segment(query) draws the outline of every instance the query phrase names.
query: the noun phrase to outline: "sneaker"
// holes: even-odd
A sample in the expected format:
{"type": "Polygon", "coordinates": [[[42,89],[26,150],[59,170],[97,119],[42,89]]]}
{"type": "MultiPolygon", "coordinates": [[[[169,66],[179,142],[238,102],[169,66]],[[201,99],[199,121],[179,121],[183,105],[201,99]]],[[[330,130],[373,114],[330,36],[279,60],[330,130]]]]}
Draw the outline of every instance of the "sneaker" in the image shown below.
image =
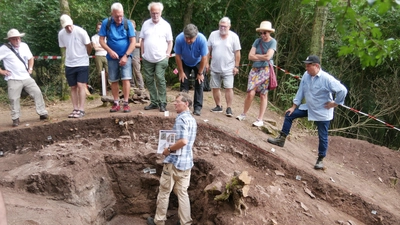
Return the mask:
{"type": "Polygon", "coordinates": [[[128,104],[124,104],[123,107],[123,111],[124,113],[128,113],[131,112],[130,107],[128,104]]]}
{"type": "Polygon", "coordinates": [[[222,106],[218,106],[218,104],[215,108],[211,109],[211,112],[223,112],[223,110],[222,106]]]}
{"type": "Polygon", "coordinates": [[[241,114],[235,118],[240,121],[241,121],[245,120],[246,116],[243,114],[241,114]]]}
{"type": "Polygon", "coordinates": [[[201,115],[201,111],[199,109],[195,109],[197,110],[194,110],[193,114],[197,116],[200,116],[201,115]]]}
{"type": "Polygon", "coordinates": [[[233,115],[232,111],[230,107],[229,106],[226,110],[226,116],[230,117],[234,116],[233,115]]]}
{"type": "Polygon", "coordinates": [[[258,127],[260,127],[264,125],[262,120],[258,120],[256,121],[251,125],[258,127]]]}
{"type": "Polygon", "coordinates": [[[120,105],[117,105],[115,102],[110,110],[111,113],[120,111],[120,105]]]}
{"type": "Polygon", "coordinates": [[[18,117],[17,119],[12,120],[13,122],[12,126],[15,127],[19,126],[20,122],[18,117]]]}

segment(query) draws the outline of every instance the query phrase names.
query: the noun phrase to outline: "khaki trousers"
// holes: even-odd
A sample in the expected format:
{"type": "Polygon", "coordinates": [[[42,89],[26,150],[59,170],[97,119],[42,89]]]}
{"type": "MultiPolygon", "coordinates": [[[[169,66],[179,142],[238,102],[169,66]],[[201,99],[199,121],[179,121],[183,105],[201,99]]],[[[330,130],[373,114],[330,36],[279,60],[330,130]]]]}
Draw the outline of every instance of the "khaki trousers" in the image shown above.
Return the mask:
{"type": "Polygon", "coordinates": [[[12,119],[14,120],[20,117],[20,100],[22,89],[24,89],[34,100],[37,114],[44,115],[49,114],[46,110],[41,90],[40,89],[33,78],[30,78],[22,80],[7,80],[8,90],[8,96],[10,101],[11,115],[12,119]]]}
{"type": "Polygon", "coordinates": [[[190,184],[191,169],[183,171],[177,170],[173,164],[164,164],[163,170],[161,175],[159,191],[157,199],[157,207],[155,216],[154,221],[156,225],[164,225],[167,218],[166,216],[168,208],[169,202],[169,197],[172,189],[178,198],[179,205],[178,210],[178,215],[180,219],[180,225],[192,225],[190,202],[187,190],[190,184]]]}

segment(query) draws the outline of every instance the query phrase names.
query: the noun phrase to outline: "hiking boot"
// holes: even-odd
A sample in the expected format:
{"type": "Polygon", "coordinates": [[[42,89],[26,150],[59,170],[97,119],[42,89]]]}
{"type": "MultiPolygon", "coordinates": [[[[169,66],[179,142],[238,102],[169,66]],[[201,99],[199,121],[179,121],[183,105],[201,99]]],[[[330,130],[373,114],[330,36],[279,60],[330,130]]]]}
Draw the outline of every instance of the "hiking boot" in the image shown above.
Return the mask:
{"type": "Polygon", "coordinates": [[[316,163],[314,167],[314,169],[319,170],[324,168],[323,163],[323,158],[324,158],[323,156],[319,156],[316,163]]]}
{"type": "Polygon", "coordinates": [[[240,121],[241,121],[245,120],[246,116],[245,114],[241,114],[235,118],[240,121]]]}
{"type": "Polygon", "coordinates": [[[234,116],[233,115],[232,111],[230,107],[229,106],[226,110],[226,116],[230,117],[234,116]]]}
{"type": "Polygon", "coordinates": [[[40,115],[39,119],[40,117],[40,120],[47,120],[49,118],[48,115],[49,114],[43,114],[45,115],[40,115]]]}
{"type": "Polygon", "coordinates": [[[267,141],[272,144],[275,145],[282,147],[285,145],[286,136],[288,135],[284,134],[281,130],[280,136],[279,134],[279,137],[275,138],[268,138],[268,140],[267,141]]]}
{"type": "Polygon", "coordinates": [[[111,109],[110,110],[111,113],[120,111],[120,105],[119,105],[115,103],[114,103],[111,109]]]}
{"type": "Polygon", "coordinates": [[[263,120],[259,120],[255,121],[252,125],[258,127],[260,127],[264,125],[263,120]]]}
{"type": "Polygon", "coordinates": [[[218,104],[215,108],[211,109],[211,112],[223,112],[223,110],[222,106],[218,106],[218,104]]]}
{"type": "Polygon", "coordinates": [[[166,103],[161,103],[160,106],[160,112],[164,112],[167,111],[166,108],[166,103]]]}
{"type": "Polygon", "coordinates": [[[145,107],[144,106],[144,110],[158,109],[159,108],[158,105],[151,103],[151,104],[145,107]]]}
{"type": "Polygon", "coordinates": [[[124,113],[128,113],[131,112],[130,106],[128,104],[124,104],[123,107],[123,111],[124,113]]]}
{"type": "Polygon", "coordinates": [[[150,225],[156,225],[153,218],[152,217],[148,217],[147,220],[147,224],[150,225]]]}
{"type": "Polygon", "coordinates": [[[18,117],[17,119],[11,120],[13,121],[12,126],[15,127],[19,126],[20,122],[18,117]]]}

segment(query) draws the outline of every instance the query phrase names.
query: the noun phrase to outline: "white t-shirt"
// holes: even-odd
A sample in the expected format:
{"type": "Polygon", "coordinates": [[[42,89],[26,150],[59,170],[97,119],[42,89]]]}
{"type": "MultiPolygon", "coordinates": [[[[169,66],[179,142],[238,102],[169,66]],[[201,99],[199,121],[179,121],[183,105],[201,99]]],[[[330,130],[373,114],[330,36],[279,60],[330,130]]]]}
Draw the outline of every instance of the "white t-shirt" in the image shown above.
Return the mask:
{"type": "Polygon", "coordinates": [[[241,49],[239,38],[237,34],[229,30],[228,36],[224,39],[221,38],[219,29],[211,33],[208,40],[208,46],[211,47],[211,62],[210,67],[211,71],[215,73],[232,74],[235,66],[235,52],[241,49]]]}
{"type": "Polygon", "coordinates": [[[89,66],[89,57],[87,53],[86,45],[90,43],[90,39],[86,31],[82,28],[73,24],[73,29],[71,33],[67,33],[65,29],[60,30],[58,35],[59,45],[60,48],[66,47],[66,56],[65,65],[69,67],[89,66]]]}
{"type": "MultiPolygon", "coordinates": [[[[98,34],[94,34],[96,35],[93,35],[91,39],[92,43],[96,44],[100,46],[100,41],[99,43],[100,36],[98,34]]],[[[100,47],[102,50],[95,51],[95,55],[98,56],[105,56],[107,55],[107,51],[105,50],[103,49],[105,48],[100,47]]],[[[105,37],[105,41],[106,43],[106,39],[105,37]]]]}
{"type": "Polygon", "coordinates": [[[172,30],[170,25],[168,22],[161,18],[157,24],[153,23],[151,18],[145,21],[142,27],[140,34],[140,38],[142,38],[142,42],[144,50],[142,57],[146,60],[152,63],[156,63],[166,58],[167,54],[168,45],[168,41],[173,41],[172,30]]]}
{"type": "Polygon", "coordinates": [[[8,46],[2,45],[0,48],[0,61],[3,60],[3,64],[6,70],[12,71],[10,76],[6,76],[3,78],[7,81],[8,80],[22,80],[27,79],[31,77],[27,70],[26,71],[26,67],[28,67],[28,60],[32,58],[33,56],[27,44],[22,42],[21,41],[20,46],[20,47],[16,50],[24,61],[25,65],[23,65],[22,61],[18,58],[12,50],[7,47],[8,46]]]}

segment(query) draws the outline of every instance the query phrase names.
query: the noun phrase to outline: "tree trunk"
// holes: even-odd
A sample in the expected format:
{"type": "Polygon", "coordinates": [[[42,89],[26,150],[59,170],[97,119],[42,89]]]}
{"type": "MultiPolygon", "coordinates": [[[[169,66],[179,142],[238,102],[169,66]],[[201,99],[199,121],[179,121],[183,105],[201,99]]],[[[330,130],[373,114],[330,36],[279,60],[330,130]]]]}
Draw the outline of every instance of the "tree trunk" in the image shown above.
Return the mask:
{"type": "Polygon", "coordinates": [[[320,6],[316,5],[315,10],[315,15],[313,28],[311,42],[310,53],[319,56],[322,63],[322,56],[323,52],[325,35],[325,31],[327,20],[328,8],[325,6],[320,6]]]}
{"type": "MultiPolygon", "coordinates": [[[[62,48],[60,49],[61,53],[61,61],[60,65],[61,87],[61,99],[65,100],[70,96],[66,93],[68,93],[69,87],[66,81],[65,72],[65,48],[62,48]]],[[[60,16],[64,14],[70,15],[70,10],[68,0],[59,0],[60,4],[60,16]]]]}

